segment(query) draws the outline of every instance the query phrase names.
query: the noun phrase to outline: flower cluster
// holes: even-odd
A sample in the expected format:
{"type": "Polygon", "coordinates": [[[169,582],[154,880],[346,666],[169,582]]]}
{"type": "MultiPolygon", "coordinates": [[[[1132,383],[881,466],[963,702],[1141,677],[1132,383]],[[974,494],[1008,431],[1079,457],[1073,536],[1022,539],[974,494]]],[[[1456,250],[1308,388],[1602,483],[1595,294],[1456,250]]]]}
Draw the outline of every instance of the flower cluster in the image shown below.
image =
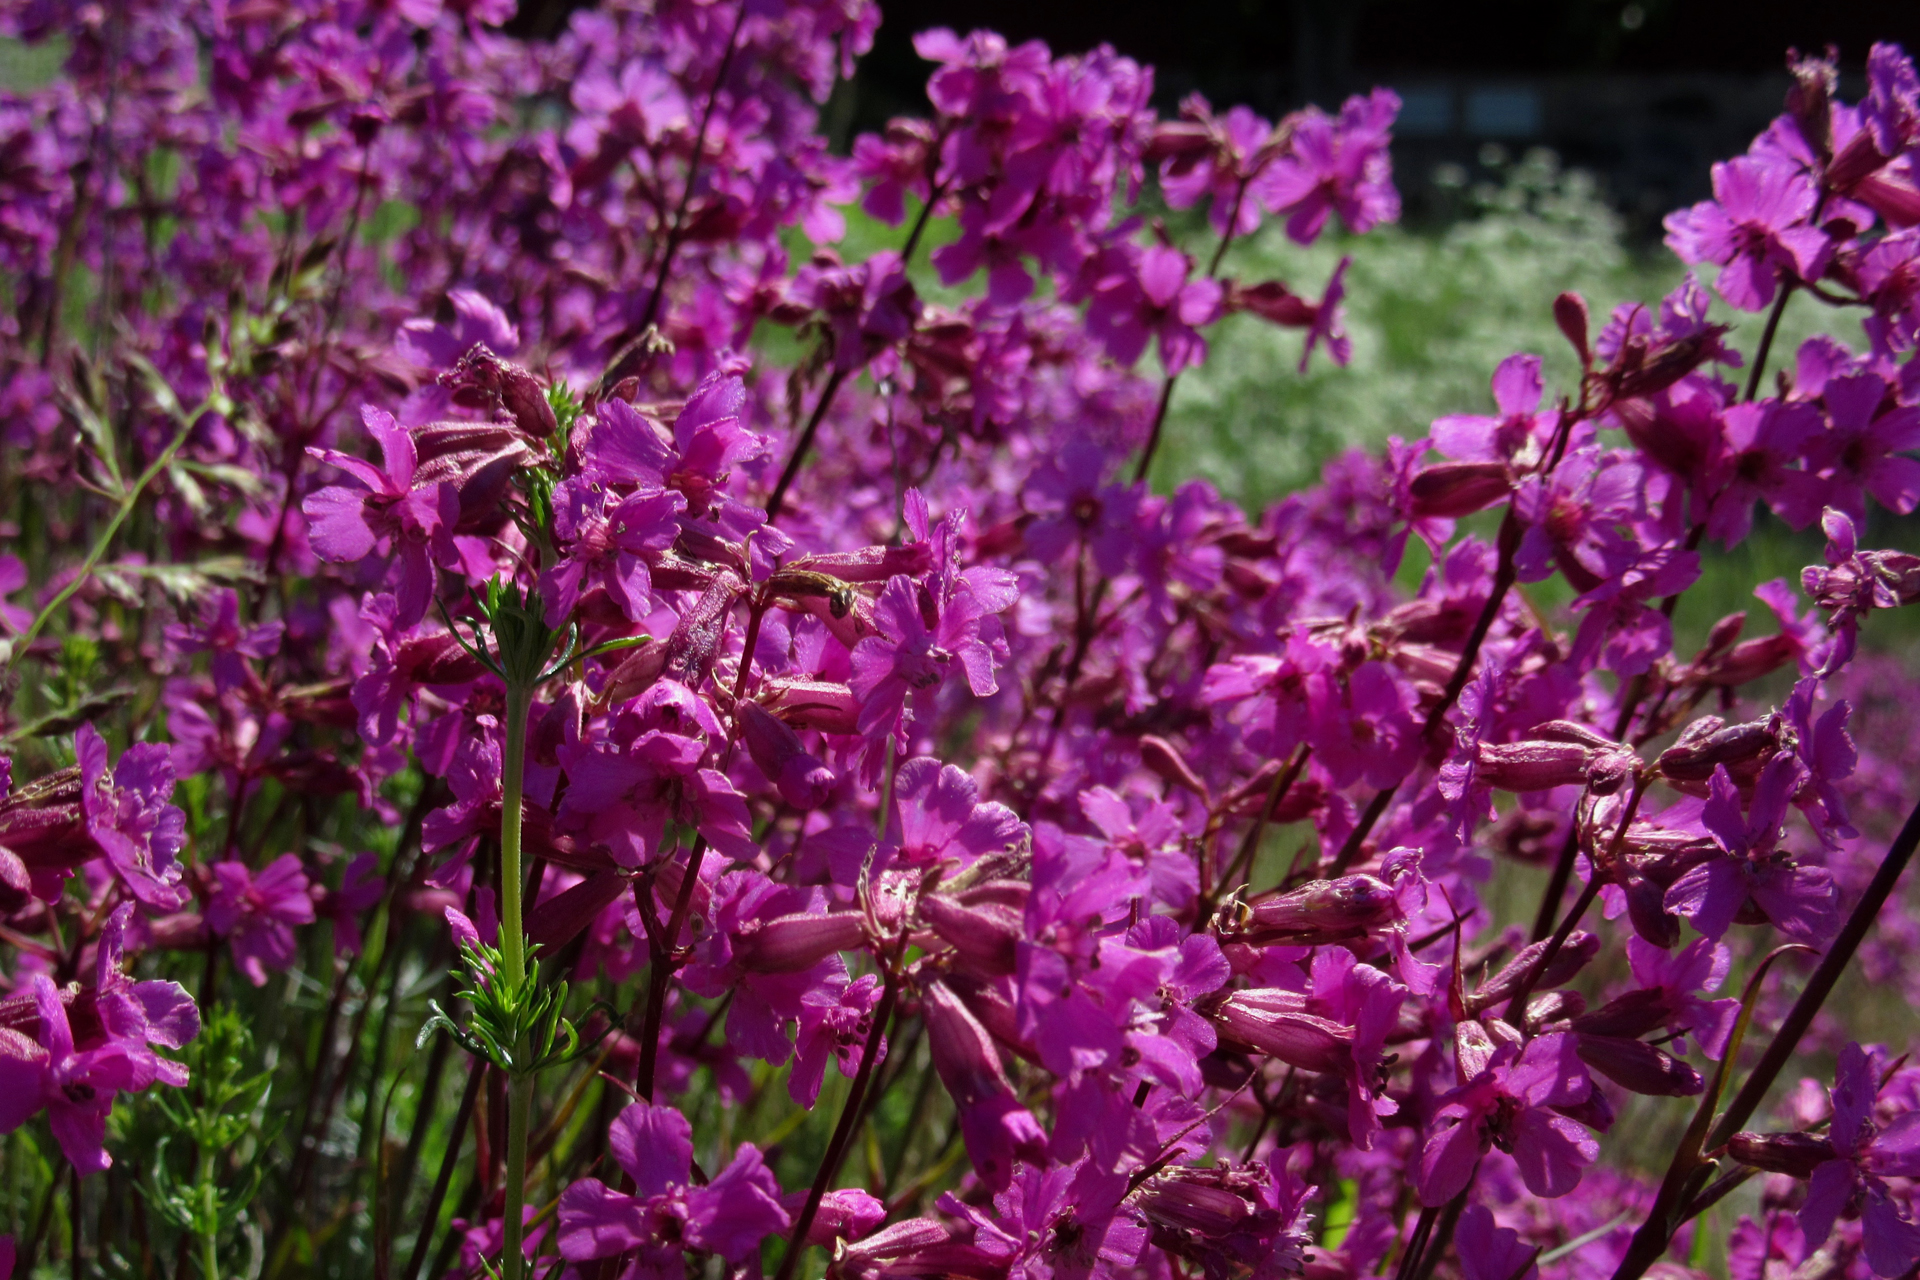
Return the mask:
{"type": "Polygon", "coordinates": [[[1551,395],[1536,353],[1491,370],[1493,414],[1442,417],[1424,438],[1334,460],[1320,485],[1250,514],[1196,480],[1158,491],[1169,404],[1223,317],[1246,312],[1345,364],[1345,261],[1317,290],[1233,277],[1231,246],[1269,224],[1298,244],[1395,220],[1389,90],[1270,121],[1193,98],[1158,119],[1150,70],[1105,48],[1069,57],[988,34],[921,33],[931,112],[830,150],[818,109],[875,32],[871,2],[625,0],[579,11],[551,43],[510,38],[496,0],[0,9],[8,34],[68,43],[64,76],[0,104],[9,167],[0,249],[15,306],[0,322],[4,527],[0,785],[0,1130],[44,1122],[78,1174],[99,1172],[116,1095],[182,1085],[201,1007],[176,983],[123,970],[200,971],[200,1002],[321,990],[315,1057],[267,1257],[323,1246],[315,1197],[345,1187],[334,1223],[366,1214],[375,1255],[330,1254],[340,1274],[387,1274],[394,1204],[421,1224],[414,1276],[447,1209],[469,1274],[671,1277],[705,1261],[744,1274],[777,1238],[782,1280],[818,1245],[841,1280],[939,1275],[1357,1277],[1694,1274],[1667,1251],[1754,1170],[1772,1179],[1732,1236],[1746,1276],[1810,1264],[1891,1278],[1920,1260],[1912,1196],[1920,1074],[1812,1016],[1850,959],[1920,995],[1900,954],[1915,926],[1892,895],[1920,828],[1882,849],[1903,795],[1908,687],[1858,648],[1868,614],[1920,601],[1920,558],[1859,544],[1920,498],[1920,79],[1901,50],[1875,48],[1864,102],[1840,102],[1833,60],[1796,58],[1788,111],[1667,228],[1682,260],[1718,269],[1600,323],[1569,293],[1550,310],[1580,373],[1551,395]],[[430,1052],[406,1142],[388,1130],[387,1020],[457,952],[486,1007],[536,1007],[569,1046],[460,1031],[430,1052]],[[1738,612],[1676,651],[1680,602],[1713,556],[1773,521],[1826,534],[1825,564],[1751,588],[1778,625],[1751,639],[1738,612]],[[1602,1158],[1628,1094],[1697,1113],[1661,1181],[1602,1158]],[[1830,1107],[1803,1085],[1783,1134],[1744,1129],[1802,1035],[1840,1055],[1830,1107]],[[1793,300],[1862,310],[1864,348],[1817,338],[1776,366],[1777,317],[1793,300]],[[372,1022],[375,1068],[354,1139],[328,1129],[372,1022]],[[896,249],[842,255],[852,210],[901,231],[896,249]],[[458,1111],[440,1107],[448,1044],[480,1044],[458,1111]],[[1517,863],[1545,890],[1528,920],[1504,918],[1517,863]],[[1712,315],[1772,310],[1756,345],[1712,315]],[[461,1202],[446,1200],[469,1131],[477,1156],[461,1202]],[[870,1183],[840,1186],[857,1145],[870,1183]]]}

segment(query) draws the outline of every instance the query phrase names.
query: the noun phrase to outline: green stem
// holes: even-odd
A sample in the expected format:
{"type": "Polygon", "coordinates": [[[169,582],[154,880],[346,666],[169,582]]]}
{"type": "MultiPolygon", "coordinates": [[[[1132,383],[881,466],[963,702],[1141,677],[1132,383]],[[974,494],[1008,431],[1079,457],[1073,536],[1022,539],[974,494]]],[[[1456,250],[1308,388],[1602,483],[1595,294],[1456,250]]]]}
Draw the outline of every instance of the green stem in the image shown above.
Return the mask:
{"type": "MultiPolygon", "coordinates": [[[[522,806],[526,731],[532,687],[510,680],[507,690],[503,755],[501,853],[502,949],[506,979],[516,991],[526,984],[526,960],[522,905],[523,873],[521,862],[522,806]]],[[[528,1131],[533,1099],[533,1077],[529,1074],[516,1074],[508,1083],[508,1140],[502,1262],[504,1280],[521,1280],[525,1263],[523,1243],[528,1131]]],[[[523,1072],[531,1047],[523,1033],[513,1047],[515,1067],[523,1072]]]]}
{"type": "Polygon", "coordinates": [[[526,965],[522,899],[523,877],[521,855],[523,784],[526,729],[531,699],[531,689],[509,684],[506,696],[503,755],[501,850],[501,941],[507,980],[516,989],[525,981],[526,965]]]}
{"type": "Polygon", "coordinates": [[[532,1105],[534,1080],[530,1075],[515,1077],[509,1084],[508,1101],[508,1145],[506,1163],[507,1174],[502,1265],[504,1280],[521,1280],[525,1262],[523,1241],[529,1118],[532,1105]]]}
{"type": "Polygon", "coordinates": [[[204,1144],[200,1154],[200,1175],[199,1179],[201,1223],[200,1237],[202,1270],[205,1280],[218,1280],[219,1273],[217,1253],[218,1239],[219,1205],[216,1187],[213,1152],[204,1144]]]}

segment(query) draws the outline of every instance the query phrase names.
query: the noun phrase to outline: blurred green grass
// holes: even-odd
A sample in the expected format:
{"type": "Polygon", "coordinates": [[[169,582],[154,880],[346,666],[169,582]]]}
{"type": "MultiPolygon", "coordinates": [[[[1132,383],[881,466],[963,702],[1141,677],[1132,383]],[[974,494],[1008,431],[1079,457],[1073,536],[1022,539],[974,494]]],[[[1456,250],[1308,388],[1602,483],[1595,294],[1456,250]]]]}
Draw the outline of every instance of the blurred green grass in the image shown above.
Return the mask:
{"type": "MultiPolygon", "coordinates": [[[[1504,357],[1523,350],[1543,357],[1549,396],[1574,389],[1578,363],[1552,322],[1551,303],[1561,291],[1577,290],[1588,299],[1596,335],[1615,305],[1638,300],[1653,306],[1684,278],[1684,266],[1661,245],[1629,245],[1623,225],[1586,174],[1562,168],[1550,151],[1536,150],[1504,168],[1501,181],[1459,191],[1460,218],[1440,227],[1383,226],[1364,237],[1329,235],[1312,247],[1295,246],[1274,222],[1229,251],[1223,272],[1245,282],[1276,278],[1316,298],[1342,256],[1352,255],[1345,302],[1353,359],[1344,369],[1317,353],[1306,375],[1296,375],[1302,337],[1243,314],[1216,326],[1207,364],[1181,378],[1170,409],[1166,452],[1154,467],[1162,488],[1197,473],[1252,509],[1315,480],[1327,458],[1352,445],[1377,446],[1393,435],[1415,440],[1444,413],[1491,412],[1490,375],[1504,357]]],[[[1827,331],[1859,345],[1857,321],[1803,297],[1788,307],[1770,364],[1780,368],[1806,336],[1827,331]]],[[[1751,353],[1764,319],[1717,307],[1717,319],[1733,325],[1733,343],[1751,353]]]]}

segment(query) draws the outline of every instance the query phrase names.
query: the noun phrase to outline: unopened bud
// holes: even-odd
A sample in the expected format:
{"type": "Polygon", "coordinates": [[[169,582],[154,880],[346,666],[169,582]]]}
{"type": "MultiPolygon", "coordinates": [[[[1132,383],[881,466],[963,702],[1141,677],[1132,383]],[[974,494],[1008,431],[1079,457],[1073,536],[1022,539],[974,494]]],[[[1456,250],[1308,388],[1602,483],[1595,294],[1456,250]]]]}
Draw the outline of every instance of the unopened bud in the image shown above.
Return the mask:
{"type": "Polygon", "coordinates": [[[1585,299],[1578,292],[1566,291],[1557,296],[1553,304],[1553,313],[1556,324],[1575,350],[1584,366],[1592,363],[1589,342],[1589,310],[1585,299]]]}
{"type": "Polygon", "coordinates": [[[1304,1012],[1302,996],[1278,988],[1234,992],[1212,1010],[1212,1020],[1225,1039],[1305,1071],[1328,1073],[1352,1069],[1353,1029],[1304,1012]]]}
{"type": "Polygon", "coordinates": [[[1180,786],[1205,799],[1209,798],[1208,788],[1198,777],[1177,747],[1161,737],[1148,735],[1140,740],[1141,758],[1145,767],[1167,782],[1180,786]]]}
{"type": "Polygon", "coordinates": [[[816,553],[797,558],[786,565],[783,572],[803,572],[826,575],[845,583],[883,583],[895,575],[920,576],[934,567],[930,543],[914,542],[901,546],[869,546],[850,551],[816,553]]]}
{"type": "MultiPolygon", "coordinates": [[[[808,1244],[831,1248],[838,1242],[858,1240],[865,1236],[886,1217],[886,1205],[865,1190],[851,1188],[824,1192],[820,1200],[806,1237],[808,1244]]],[[[810,1193],[802,1187],[783,1197],[783,1206],[796,1220],[810,1193]]]]}
{"type": "Polygon", "coordinates": [[[1147,1180],[1130,1202],[1153,1225],[1171,1232],[1177,1237],[1211,1241],[1232,1235],[1264,1208],[1271,1173],[1258,1164],[1240,1168],[1219,1165],[1171,1168],[1147,1180]]]}
{"type": "Polygon", "coordinates": [[[1800,649],[1791,636],[1783,633],[1742,642],[1708,663],[1699,665],[1697,677],[1702,684],[1730,688],[1735,688],[1759,679],[1796,660],[1800,649]]]}
{"type": "Polygon", "coordinates": [[[833,954],[859,947],[865,939],[864,917],[858,910],[826,913],[800,912],[763,922],[751,921],[734,937],[732,946],[734,961],[746,970],[765,974],[807,971],[833,954]]]}
{"type": "Polygon", "coordinates": [[[920,917],[939,937],[953,948],[961,960],[987,976],[1011,974],[1016,970],[1017,945],[1022,936],[1022,921],[1018,914],[1005,908],[988,905],[966,906],[939,895],[926,895],[919,900],[918,909],[920,917]]]}
{"type": "Polygon", "coordinates": [[[809,752],[793,730],[756,703],[747,700],[739,706],[741,735],[755,764],[774,782],[784,801],[802,811],[817,808],[830,796],[838,781],[833,771],[809,752]]]}
{"type": "Polygon", "coordinates": [[[1794,81],[1786,96],[1786,109],[1804,140],[1813,150],[1818,161],[1823,164],[1832,157],[1831,99],[1837,86],[1836,52],[1830,45],[1825,58],[1801,55],[1797,49],[1788,53],[1788,69],[1794,81]]]}
{"type": "Polygon", "coordinates": [[[1577,1054],[1588,1066],[1624,1088],[1648,1096],[1696,1096],[1704,1091],[1705,1081],[1691,1066],[1640,1040],[1614,1036],[1577,1034],[1575,1044],[1577,1054]]]}
{"type": "Polygon", "coordinates": [[[1743,764],[1757,764],[1762,754],[1776,750],[1779,745],[1777,734],[1768,720],[1757,720],[1700,734],[1684,733],[1679,741],[1660,755],[1654,767],[1665,777],[1674,781],[1702,782],[1712,777],[1717,766],[1726,765],[1732,770],[1743,764]]]}
{"type": "Polygon", "coordinates": [[[1509,744],[1479,744],[1474,776],[1479,781],[1496,788],[1517,792],[1541,791],[1564,785],[1582,785],[1586,782],[1588,764],[1593,754],[1589,748],[1575,744],[1535,740],[1509,744]]]}
{"type": "Polygon", "coordinates": [[[1646,877],[1637,875],[1628,881],[1625,892],[1630,920],[1636,932],[1643,938],[1668,950],[1680,940],[1679,920],[1665,908],[1665,887],[1646,877]]]}
{"type": "MultiPolygon", "coordinates": [[[[1545,954],[1550,940],[1542,940],[1526,947],[1469,998],[1470,1007],[1476,1011],[1485,1009],[1512,997],[1545,954]]],[[[1543,973],[1528,985],[1535,988],[1557,987],[1569,980],[1598,954],[1600,943],[1598,936],[1588,931],[1577,930],[1570,934],[1543,973]]]]}
{"type": "Polygon", "coordinates": [[[1739,1163],[1765,1171],[1805,1179],[1821,1164],[1837,1158],[1831,1141],[1808,1133],[1786,1132],[1765,1133],[1741,1132],[1733,1135],[1727,1142],[1727,1153],[1739,1163]]]}
{"type": "Polygon", "coordinates": [[[31,898],[31,877],[24,863],[12,850],[0,845],[0,913],[10,914],[25,906],[31,898]]]}
{"type": "Polygon", "coordinates": [[[1652,987],[1631,991],[1594,1010],[1576,1017],[1571,1024],[1574,1031],[1596,1035],[1638,1038],[1663,1025],[1673,1013],[1672,1003],[1664,987],[1652,987]]]}
{"type": "Polygon", "coordinates": [[[766,682],[757,697],[761,705],[788,725],[839,734],[857,733],[860,702],[848,685],[836,682],[776,678],[766,682]]]}
{"type": "Polygon", "coordinates": [[[1290,943],[1310,945],[1351,938],[1391,919],[1396,908],[1392,887],[1371,875],[1357,874],[1330,880],[1317,880],[1290,892],[1250,905],[1231,900],[1216,916],[1215,930],[1224,939],[1255,945],[1290,943]]]}
{"type": "Polygon", "coordinates": [[[746,589],[740,578],[732,572],[717,574],[712,584],[682,615],[667,643],[664,674],[690,687],[703,684],[719,655],[719,648],[733,604],[746,589]]]}
{"type": "Polygon", "coordinates": [[[1412,512],[1417,517],[1459,517],[1481,510],[1506,498],[1512,487],[1506,464],[1500,462],[1444,462],[1425,467],[1413,476],[1409,484],[1412,512]]]}

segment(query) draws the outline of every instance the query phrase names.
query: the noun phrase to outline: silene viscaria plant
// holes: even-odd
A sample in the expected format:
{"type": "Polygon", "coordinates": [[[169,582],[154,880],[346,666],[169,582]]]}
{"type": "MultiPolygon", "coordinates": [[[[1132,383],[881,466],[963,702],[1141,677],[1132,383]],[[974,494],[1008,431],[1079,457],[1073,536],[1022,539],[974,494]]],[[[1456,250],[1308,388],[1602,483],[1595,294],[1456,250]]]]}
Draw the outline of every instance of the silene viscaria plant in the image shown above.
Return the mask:
{"type": "Polygon", "coordinates": [[[1785,112],[1665,227],[1685,283],[1596,317],[1576,294],[1537,301],[1575,375],[1552,386],[1537,352],[1489,368],[1491,410],[1331,461],[1320,484],[1247,512],[1201,481],[1168,484],[1170,404],[1227,316],[1300,330],[1301,361],[1347,362],[1345,256],[1325,280],[1241,279],[1231,248],[1260,233],[1350,246],[1397,217],[1387,89],[1272,121],[1193,98],[1158,118],[1151,71],[1105,47],[1070,57],[982,32],[919,34],[931,111],[829,148],[820,107],[875,36],[872,0],[606,0],[545,41],[505,35],[511,0],[6,0],[0,30],[63,63],[46,86],[0,97],[0,1218],[0,1275],[393,1277],[1280,1280],[1912,1276],[1920,1255],[1920,1067],[1909,1063],[1920,905],[1900,880],[1920,838],[1917,685],[1870,616],[1920,601],[1920,557],[1894,549],[1920,484],[1920,77],[1900,48],[1873,48],[1859,102],[1838,98],[1836,57],[1793,57],[1785,112]],[[1769,625],[1737,613],[1687,629],[1693,584],[1742,572],[1769,625]],[[1774,344],[1788,306],[1860,318],[1859,340],[1774,344]],[[1760,536],[1822,562],[1756,582],[1760,536]]]}

